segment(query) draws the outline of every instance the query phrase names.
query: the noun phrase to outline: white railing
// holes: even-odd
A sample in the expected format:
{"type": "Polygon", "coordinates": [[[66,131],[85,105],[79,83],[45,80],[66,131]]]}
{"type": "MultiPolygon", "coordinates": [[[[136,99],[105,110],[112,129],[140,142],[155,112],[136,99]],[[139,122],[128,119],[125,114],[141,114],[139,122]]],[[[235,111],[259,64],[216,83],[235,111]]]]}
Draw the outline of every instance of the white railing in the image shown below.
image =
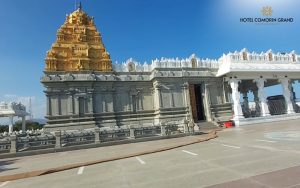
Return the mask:
{"type": "Polygon", "coordinates": [[[113,69],[118,72],[150,72],[155,69],[158,68],[176,68],[180,69],[185,68],[201,68],[216,69],[219,67],[219,63],[217,60],[205,59],[201,59],[197,58],[194,54],[187,58],[183,59],[175,58],[166,58],[162,57],[159,61],[159,59],[152,60],[150,64],[146,62],[142,63],[136,61],[131,58],[129,59],[125,62],[119,63],[117,62],[113,64],[113,69]]]}
{"type": "Polygon", "coordinates": [[[274,63],[278,64],[295,63],[300,63],[300,56],[298,55],[293,51],[289,53],[274,53],[270,50],[266,52],[257,53],[255,52],[249,52],[245,49],[244,49],[240,51],[236,51],[232,53],[224,54],[223,55],[219,60],[220,63],[230,63],[228,62],[235,63],[274,63]]]}

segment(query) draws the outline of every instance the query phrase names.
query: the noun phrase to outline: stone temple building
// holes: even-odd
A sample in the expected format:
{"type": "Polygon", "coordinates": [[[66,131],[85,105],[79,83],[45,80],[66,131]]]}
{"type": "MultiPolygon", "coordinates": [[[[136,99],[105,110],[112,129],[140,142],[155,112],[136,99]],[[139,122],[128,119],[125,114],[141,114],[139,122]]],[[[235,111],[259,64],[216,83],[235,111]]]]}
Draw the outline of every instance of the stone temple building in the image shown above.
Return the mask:
{"type": "MultiPolygon", "coordinates": [[[[269,106],[264,91],[264,86],[269,86],[281,83],[283,87],[285,104],[283,113],[285,118],[291,116],[296,110],[296,104],[293,99],[290,85],[292,82],[285,72],[290,70],[294,80],[300,72],[300,57],[293,52],[286,54],[274,54],[270,51],[260,54],[250,53],[245,49],[240,52],[231,53],[224,55],[218,60],[200,59],[194,54],[185,59],[173,58],[163,58],[154,60],[150,63],[140,63],[130,58],[126,62],[113,64],[110,57],[102,41],[101,35],[95,26],[94,19],[85,13],[80,6],[77,10],[67,16],[62,26],[58,29],[56,41],[52,45],[45,58],[45,71],[40,83],[44,84],[47,101],[47,116],[48,122],[44,129],[51,131],[58,129],[64,130],[85,129],[99,127],[153,126],[171,122],[189,121],[197,123],[200,127],[207,122],[211,122],[215,124],[233,119],[237,125],[255,121],[263,121],[270,118],[269,106]],[[250,109],[247,94],[253,92],[256,108],[250,109]],[[241,93],[244,98],[241,102],[241,93]]],[[[284,117],[280,115],[276,117],[284,117]]]]}

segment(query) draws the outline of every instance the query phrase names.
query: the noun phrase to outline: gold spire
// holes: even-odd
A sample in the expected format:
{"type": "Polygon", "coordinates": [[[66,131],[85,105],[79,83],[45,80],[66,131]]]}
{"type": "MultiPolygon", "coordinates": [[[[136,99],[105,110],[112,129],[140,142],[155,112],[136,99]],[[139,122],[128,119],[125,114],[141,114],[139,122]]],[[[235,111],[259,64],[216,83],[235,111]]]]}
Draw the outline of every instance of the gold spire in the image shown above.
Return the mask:
{"type": "Polygon", "coordinates": [[[66,15],[66,19],[63,25],[58,29],[57,34],[57,39],[52,45],[51,49],[47,53],[45,60],[46,65],[45,70],[46,71],[112,71],[112,65],[109,53],[106,50],[104,45],[100,34],[94,24],[94,18],[87,15],[82,9],[81,2],[78,7],[74,12],[69,15],[66,15]]]}
{"type": "Polygon", "coordinates": [[[78,9],[81,10],[82,10],[82,6],[81,2],[79,2],[78,9]]]}

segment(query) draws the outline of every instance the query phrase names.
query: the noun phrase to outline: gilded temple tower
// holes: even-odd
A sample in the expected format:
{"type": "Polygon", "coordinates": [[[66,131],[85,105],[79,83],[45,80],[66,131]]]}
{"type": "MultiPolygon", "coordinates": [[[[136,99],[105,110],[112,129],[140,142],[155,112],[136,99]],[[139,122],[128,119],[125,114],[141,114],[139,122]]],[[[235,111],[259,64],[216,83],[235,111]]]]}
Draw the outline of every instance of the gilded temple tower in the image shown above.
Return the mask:
{"type": "Polygon", "coordinates": [[[65,23],[57,30],[56,40],[52,45],[46,55],[45,62],[44,76],[41,81],[46,88],[45,92],[47,99],[47,112],[45,117],[49,120],[45,128],[46,130],[63,129],[77,129],[92,128],[96,126],[94,114],[95,105],[94,98],[96,94],[94,85],[96,80],[95,75],[100,75],[113,74],[112,69],[112,62],[109,54],[106,50],[102,40],[101,35],[94,23],[94,18],[85,13],[80,5],[74,12],[66,16],[65,23]]]}
{"type": "Polygon", "coordinates": [[[222,78],[213,77],[217,69],[217,62],[213,60],[201,60],[194,55],[184,59],[156,59],[149,63],[142,64],[130,58],[125,62],[112,64],[109,53],[105,49],[101,36],[94,23],[94,19],[86,14],[80,6],[74,12],[66,16],[65,23],[58,29],[56,40],[52,45],[45,58],[45,69],[41,82],[45,88],[46,102],[47,106],[45,117],[48,121],[44,128],[45,131],[66,130],[76,130],[89,129],[98,127],[102,130],[122,129],[127,131],[131,128],[156,127],[168,122],[183,122],[192,117],[195,121],[212,120],[208,104],[216,104],[222,102],[221,88],[222,78]],[[213,94],[209,96],[210,102],[207,101],[207,96],[209,92],[213,94]],[[191,100],[190,96],[194,96],[191,100]]]}
{"type": "Polygon", "coordinates": [[[112,64],[109,53],[106,50],[104,45],[100,34],[97,30],[94,23],[94,18],[89,16],[82,10],[80,5],[79,8],[75,11],[69,15],[67,15],[64,24],[57,30],[57,39],[53,44],[51,48],[47,53],[45,60],[46,65],[45,70],[46,72],[61,71],[69,72],[80,71],[97,71],[108,72],[112,71],[112,64]]]}

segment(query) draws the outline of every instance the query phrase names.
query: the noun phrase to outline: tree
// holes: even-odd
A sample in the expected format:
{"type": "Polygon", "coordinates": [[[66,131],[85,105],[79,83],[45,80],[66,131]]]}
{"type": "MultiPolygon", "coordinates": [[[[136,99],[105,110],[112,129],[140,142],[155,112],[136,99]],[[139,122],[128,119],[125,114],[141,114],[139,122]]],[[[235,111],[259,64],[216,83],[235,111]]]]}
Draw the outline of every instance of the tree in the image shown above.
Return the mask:
{"type": "MultiPolygon", "coordinates": [[[[40,123],[28,120],[27,119],[25,123],[26,125],[26,130],[30,130],[34,129],[32,130],[42,129],[44,125],[45,124],[40,124],[40,123]]],[[[20,121],[16,121],[13,127],[14,132],[15,131],[19,131],[22,130],[22,121],[18,120],[20,121]]],[[[6,132],[4,131],[8,132],[9,128],[8,129],[8,125],[0,125],[0,132],[6,132]]]]}

